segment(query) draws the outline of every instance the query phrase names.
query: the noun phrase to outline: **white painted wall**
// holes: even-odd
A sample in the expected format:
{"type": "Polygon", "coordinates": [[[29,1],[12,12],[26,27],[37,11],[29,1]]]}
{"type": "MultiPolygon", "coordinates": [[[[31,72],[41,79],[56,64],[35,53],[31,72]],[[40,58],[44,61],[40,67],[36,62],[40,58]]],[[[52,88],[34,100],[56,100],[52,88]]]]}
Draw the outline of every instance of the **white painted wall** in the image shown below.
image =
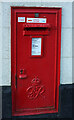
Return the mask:
{"type": "MultiPolygon", "coordinates": [[[[29,6],[33,7],[31,6],[42,7],[62,7],[62,30],[61,35],[62,33],[61,38],[61,72],[60,83],[63,84],[72,84],[72,30],[73,32],[72,23],[72,6],[73,0],[53,0],[52,2],[49,0],[21,0],[19,0],[23,2],[21,2],[3,2],[8,0],[6,0],[2,0],[2,2],[0,4],[0,84],[1,86],[8,85],[10,86],[11,84],[11,18],[10,20],[11,14],[11,6],[29,6]],[[22,1],[26,1],[24,2],[22,1]],[[59,2],[56,2],[57,1],[59,2]]],[[[9,0],[9,1],[13,1],[11,0],[9,0]]]]}

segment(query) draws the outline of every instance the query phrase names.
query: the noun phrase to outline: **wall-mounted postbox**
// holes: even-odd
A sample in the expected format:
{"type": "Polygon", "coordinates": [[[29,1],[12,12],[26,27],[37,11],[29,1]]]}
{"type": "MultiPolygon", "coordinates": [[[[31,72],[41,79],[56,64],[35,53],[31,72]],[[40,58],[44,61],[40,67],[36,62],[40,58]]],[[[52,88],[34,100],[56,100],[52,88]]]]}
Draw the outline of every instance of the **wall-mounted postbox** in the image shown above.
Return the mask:
{"type": "Polygon", "coordinates": [[[12,114],[13,116],[30,115],[36,114],[53,113],[58,112],[59,97],[59,93],[60,73],[60,56],[61,36],[61,8],[44,8],[36,7],[38,8],[28,7],[12,7],[11,10],[11,65],[12,91],[12,114]]]}

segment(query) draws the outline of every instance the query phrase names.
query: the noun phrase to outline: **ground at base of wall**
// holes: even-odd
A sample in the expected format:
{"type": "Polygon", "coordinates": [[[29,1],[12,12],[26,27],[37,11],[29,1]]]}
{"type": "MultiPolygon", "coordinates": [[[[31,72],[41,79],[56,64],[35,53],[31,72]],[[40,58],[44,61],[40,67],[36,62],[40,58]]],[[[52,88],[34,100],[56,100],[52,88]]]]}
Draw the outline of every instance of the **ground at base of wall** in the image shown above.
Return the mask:
{"type": "Polygon", "coordinates": [[[59,91],[60,94],[59,99],[60,97],[59,106],[59,113],[55,114],[57,113],[53,114],[49,114],[37,115],[24,116],[18,117],[12,117],[12,111],[11,96],[11,87],[7,86],[3,86],[2,89],[2,120],[10,120],[8,119],[12,120],[16,120],[19,119],[17,120],[25,119],[25,120],[38,118],[38,120],[42,118],[42,120],[45,118],[47,119],[48,118],[50,120],[50,119],[53,120],[56,118],[58,119],[56,120],[60,119],[65,120],[63,119],[67,119],[67,120],[72,118],[72,98],[73,100],[72,96],[73,92],[71,91],[74,91],[74,84],[69,84],[71,85],[60,85],[59,89],[60,93],[59,91]]]}

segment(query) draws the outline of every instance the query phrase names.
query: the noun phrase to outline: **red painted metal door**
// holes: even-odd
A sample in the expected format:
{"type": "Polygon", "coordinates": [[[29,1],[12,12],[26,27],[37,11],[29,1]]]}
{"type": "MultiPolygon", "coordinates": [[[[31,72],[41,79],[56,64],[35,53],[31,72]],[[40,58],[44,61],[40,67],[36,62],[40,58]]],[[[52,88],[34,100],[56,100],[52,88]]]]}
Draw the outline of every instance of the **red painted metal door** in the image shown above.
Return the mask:
{"type": "Polygon", "coordinates": [[[13,115],[27,115],[36,114],[49,113],[58,112],[58,101],[60,74],[60,52],[61,24],[61,9],[59,8],[33,8],[20,8],[12,7],[12,14],[11,23],[12,21],[11,33],[12,55],[12,63],[11,61],[12,69],[12,111],[13,115]]]}

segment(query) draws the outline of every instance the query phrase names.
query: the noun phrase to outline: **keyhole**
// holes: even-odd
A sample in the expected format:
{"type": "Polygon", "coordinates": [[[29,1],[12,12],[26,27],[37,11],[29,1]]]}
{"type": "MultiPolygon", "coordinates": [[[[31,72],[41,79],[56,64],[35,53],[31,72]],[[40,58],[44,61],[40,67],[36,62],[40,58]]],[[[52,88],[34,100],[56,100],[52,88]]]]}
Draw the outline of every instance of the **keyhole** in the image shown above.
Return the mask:
{"type": "Polygon", "coordinates": [[[23,72],[22,68],[20,71],[21,75],[23,72]]]}

